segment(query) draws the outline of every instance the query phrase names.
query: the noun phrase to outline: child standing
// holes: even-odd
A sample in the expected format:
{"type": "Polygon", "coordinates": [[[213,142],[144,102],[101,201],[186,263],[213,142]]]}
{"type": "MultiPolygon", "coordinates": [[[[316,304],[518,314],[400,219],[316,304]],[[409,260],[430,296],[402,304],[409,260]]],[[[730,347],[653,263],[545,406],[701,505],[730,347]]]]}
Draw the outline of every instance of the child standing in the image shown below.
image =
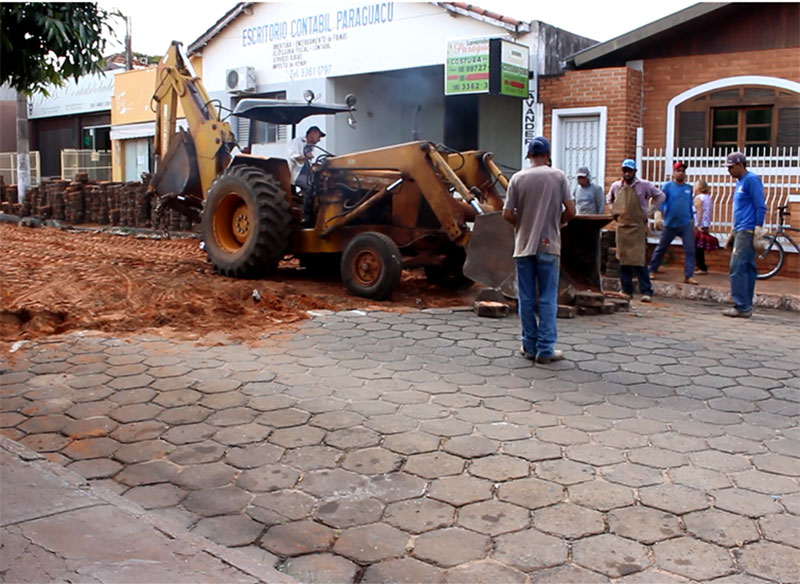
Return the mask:
{"type": "Polygon", "coordinates": [[[695,236],[695,255],[697,270],[694,272],[698,275],[705,275],[709,272],[705,260],[705,250],[712,251],[719,248],[718,239],[709,233],[713,210],[713,204],[708,184],[704,180],[700,179],[694,184],[694,193],[695,223],[696,227],[695,236]]]}

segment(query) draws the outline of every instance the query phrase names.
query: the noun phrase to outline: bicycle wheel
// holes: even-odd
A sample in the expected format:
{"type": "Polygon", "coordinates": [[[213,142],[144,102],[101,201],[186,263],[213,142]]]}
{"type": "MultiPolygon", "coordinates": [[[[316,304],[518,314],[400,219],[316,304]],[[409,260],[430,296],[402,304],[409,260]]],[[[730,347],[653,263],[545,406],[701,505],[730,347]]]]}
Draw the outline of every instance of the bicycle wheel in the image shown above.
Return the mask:
{"type": "Polygon", "coordinates": [[[770,278],[776,275],[782,267],[784,260],[784,251],[782,246],[778,241],[777,235],[772,235],[769,239],[768,243],[764,250],[756,252],[755,261],[756,265],[757,279],[761,280],[770,278]]]}

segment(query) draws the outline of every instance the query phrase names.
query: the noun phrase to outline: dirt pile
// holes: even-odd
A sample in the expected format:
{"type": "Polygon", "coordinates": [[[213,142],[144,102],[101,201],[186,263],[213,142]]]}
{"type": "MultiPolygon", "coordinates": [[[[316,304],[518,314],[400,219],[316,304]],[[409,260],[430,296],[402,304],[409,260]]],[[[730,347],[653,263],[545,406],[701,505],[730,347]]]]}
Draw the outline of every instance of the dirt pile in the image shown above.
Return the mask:
{"type": "Polygon", "coordinates": [[[314,279],[294,261],[282,262],[276,275],[267,280],[237,280],[215,275],[196,239],[143,239],[100,232],[77,232],[48,228],[29,228],[0,223],[0,282],[3,286],[0,307],[0,342],[7,343],[82,329],[121,333],[130,333],[159,328],[161,332],[194,339],[215,331],[237,340],[255,339],[264,331],[288,325],[309,317],[306,311],[317,309],[343,310],[357,308],[397,310],[470,304],[476,292],[455,293],[443,290],[428,283],[421,272],[407,272],[400,287],[388,301],[378,303],[349,295],[340,281],[314,279]]]}

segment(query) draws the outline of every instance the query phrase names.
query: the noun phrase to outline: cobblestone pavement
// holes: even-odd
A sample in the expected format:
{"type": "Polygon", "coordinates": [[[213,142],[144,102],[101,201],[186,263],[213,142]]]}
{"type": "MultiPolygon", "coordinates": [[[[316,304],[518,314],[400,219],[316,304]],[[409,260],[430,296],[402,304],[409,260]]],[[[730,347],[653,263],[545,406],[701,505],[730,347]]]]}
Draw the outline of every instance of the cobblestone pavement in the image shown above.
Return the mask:
{"type": "Polygon", "coordinates": [[[147,336],[120,339],[85,333],[26,345],[2,366],[2,433],[220,544],[240,548],[304,582],[719,582],[787,582],[800,580],[800,340],[797,314],[760,311],[750,320],[723,319],[718,306],[665,301],[619,314],[559,321],[560,342],[568,361],[538,366],[518,356],[518,320],[481,319],[464,310],[432,310],[408,313],[356,312],[319,315],[294,332],[271,335],[258,347],[220,343],[211,347],[147,336]]]}

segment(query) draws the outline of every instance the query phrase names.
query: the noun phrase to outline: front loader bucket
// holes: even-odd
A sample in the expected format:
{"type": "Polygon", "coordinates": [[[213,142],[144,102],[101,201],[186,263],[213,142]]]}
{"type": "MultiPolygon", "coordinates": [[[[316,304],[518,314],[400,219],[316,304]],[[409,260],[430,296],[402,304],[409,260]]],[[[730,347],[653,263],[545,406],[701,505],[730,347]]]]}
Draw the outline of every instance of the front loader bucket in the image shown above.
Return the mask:
{"type": "MultiPolygon", "coordinates": [[[[465,276],[488,287],[498,288],[508,297],[517,298],[515,264],[513,259],[514,239],[513,227],[502,218],[502,212],[494,212],[476,216],[473,232],[467,247],[467,257],[463,270],[465,276]]],[[[608,215],[586,215],[573,218],[561,231],[561,267],[559,281],[559,295],[570,286],[576,291],[591,291],[602,292],[600,268],[600,235],[602,228],[613,219],[608,215]]]]}
{"type": "Polygon", "coordinates": [[[178,137],[173,140],[166,154],[159,164],[156,172],[151,182],[153,189],[160,195],[174,194],[181,195],[185,194],[202,196],[200,185],[196,153],[193,141],[190,135],[180,128],[178,137]]]}
{"type": "Polygon", "coordinates": [[[476,216],[471,236],[466,249],[466,260],[463,267],[463,274],[474,281],[491,288],[500,288],[507,296],[516,297],[515,263],[513,259],[514,241],[514,228],[510,223],[503,219],[502,210],[483,214],[476,216]]]}

